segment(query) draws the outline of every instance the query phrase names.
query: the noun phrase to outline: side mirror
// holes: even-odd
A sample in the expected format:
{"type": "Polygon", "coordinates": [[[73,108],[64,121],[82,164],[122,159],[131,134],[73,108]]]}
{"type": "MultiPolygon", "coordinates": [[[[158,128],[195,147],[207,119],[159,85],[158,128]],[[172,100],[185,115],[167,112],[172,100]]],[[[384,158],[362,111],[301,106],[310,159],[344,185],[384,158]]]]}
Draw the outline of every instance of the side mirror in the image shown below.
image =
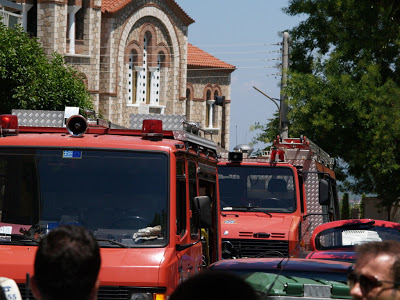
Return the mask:
{"type": "Polygon", "coordinates": [[[328,180],[326,179],[321,179],[319,182],[319,204],[322,205],[329,205],[330,201],[330,184],[328,180]]]}
{"type": "Polygon", "coordinates": [[[212,211],[211,204],[212,202],[210,197],[208,196],[197,196],[199,197],[194,197],[194,207],[197,208],[197,215],[195,218],[200,228],[208,228],[212,227],[212,211]]]}

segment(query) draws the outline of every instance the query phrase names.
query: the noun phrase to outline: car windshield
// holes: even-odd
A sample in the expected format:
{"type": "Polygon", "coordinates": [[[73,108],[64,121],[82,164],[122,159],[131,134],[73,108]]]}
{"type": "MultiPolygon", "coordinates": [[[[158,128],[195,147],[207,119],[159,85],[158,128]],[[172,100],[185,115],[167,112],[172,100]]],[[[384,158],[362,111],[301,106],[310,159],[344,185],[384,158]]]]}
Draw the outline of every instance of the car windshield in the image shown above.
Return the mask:
{"type": "Polygon", "coordinates": [[[296,208],[293,170],[289,168],[283,167],[273,167],[235,166],[222,166],[218,166],[220,195],[221,205],[221,210],[237,210],[275,212],[293,212],[296,208]]]}
{"type": "Polygon", "coordinates": [[[319,250],[324,250],[337,248],[341,248],[352,247],[356,245],[361,244],[372,241],[396,240],[400,241],[400,233],[398,229],[390,227],[377,226],[373,225],[366,225],[361,224],[359,225],[355,225],[332,228],[323,231],[319,233],[316,237],[316,248],[319,250]]]}
{"type": "Polygon", "coordinates": [[[167,238],[168,168],[168,158],[165,154],[154,152],[104,151],[97,150],[24,149],[0,149],[0,243],[14,243],[31,242],[61,224],[76,224],[84,226],[93,232],[101,247],[141,247],[165,245],[167,238]]]}

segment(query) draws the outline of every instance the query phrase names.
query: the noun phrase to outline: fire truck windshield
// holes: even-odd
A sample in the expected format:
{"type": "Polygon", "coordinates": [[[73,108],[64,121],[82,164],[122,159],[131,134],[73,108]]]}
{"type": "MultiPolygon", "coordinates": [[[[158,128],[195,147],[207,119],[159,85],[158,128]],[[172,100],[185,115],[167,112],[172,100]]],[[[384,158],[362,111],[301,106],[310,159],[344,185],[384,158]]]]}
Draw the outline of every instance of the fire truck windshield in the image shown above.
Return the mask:
{"type": "Polygon", "coordinates": [[[284,167],[278,167],[235,166],[226,166],[218,165],[221,210],[252,211],[277,212],[288,213],[296,211],[294,177],[292,169],[284,167]]]}
{"type": "Polygon", "coordinates": [[[66,149],[37,149],[15,148],[13,149],[0,149],[0,243],[21,243],[21,234],[31,238],[38,238],[60,224],[76,224],[84,226],[93,232],[102,247],[157,247],[165,245],[167,241],[168,177],[168,155],[157,152],[142,152],[66,149]]]}

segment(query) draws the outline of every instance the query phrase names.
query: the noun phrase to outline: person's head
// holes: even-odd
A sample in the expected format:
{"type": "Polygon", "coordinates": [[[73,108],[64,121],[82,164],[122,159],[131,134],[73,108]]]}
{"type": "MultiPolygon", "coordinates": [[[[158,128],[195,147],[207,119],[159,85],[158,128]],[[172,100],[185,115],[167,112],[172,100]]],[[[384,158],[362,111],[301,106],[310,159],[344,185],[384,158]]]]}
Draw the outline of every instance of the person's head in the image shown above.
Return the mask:
{"type": "Polygon", "coordinates": [[[199,273],[182,282],[170,296],[169,300],[185,300],[189,299],[194,300],[201,300],[205,299],[212,300],[222,300],[226,299],[233,300],[240,300],[244,299],[249,300],[253,300],[257,299],[257,295],[251,286],[242,278],[232,273],[217,271],[211,271],[207,270],[199,273]]]}
{"type": "Polygon", "coordinates": [[[32,291],[36,299],[41,300],[51,300],[55,299],[59,300],[70,299],[80,300],[97,299],[97,290],[99,285],[98,276],[101,262],[99,246],[92,234],[82,226],[72,225],[64,225],[54,229],[41,240],[36,254],[34,266],[34,275],[32,279],[32,291]]]}
{"type": "Polygon", "coordinates": [[[350,293],[354,299],[400,299],[400,242],[396,241],[385,241],[381,242],[371,242],[360,245],[356,248],[357,257],[354,269],[349,275],[350,293]]]}

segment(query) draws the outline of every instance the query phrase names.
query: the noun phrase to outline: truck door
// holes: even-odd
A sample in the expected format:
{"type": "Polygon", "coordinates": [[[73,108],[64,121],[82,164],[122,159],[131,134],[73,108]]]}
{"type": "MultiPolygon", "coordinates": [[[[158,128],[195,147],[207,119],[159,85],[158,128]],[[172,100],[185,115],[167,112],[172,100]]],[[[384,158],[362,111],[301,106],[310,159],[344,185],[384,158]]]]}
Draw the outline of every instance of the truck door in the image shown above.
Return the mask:
{"type": "Polygon", "coordinates": [[[219,235],[218,230],[219,226],[214,225],[219,225],[219,208],[217,208],[218,204],[217,189],[216,185],[217,181],[217,170],[215,166],[214,167],[200,163],[198,164],[199,190],[199,196],[209,196],[212,202],[213,216],[213,226],[210,228],[201,228],[202,238],[202,248],[203,260],[202,265],[206,266],[218,260],[218,252],[219,246],[218,237],[219,235]]]}
{"type": "Polygon", "coordinates": [[[194,209],[192,199],[198,195],[197,190],[197,169],[196,162],[191,160],[181,159],[177,161],[177,234],[180,245],[185,247],[177,253],[178,259],[179,281],[182,281],[188,278],[193,274],[198,271],[198,261],[200,258],[200,265],[201,263],[201,243],[195,244],[200,239],[200,228],[197,228],[194,221],[192,211],[194,209]]]}

